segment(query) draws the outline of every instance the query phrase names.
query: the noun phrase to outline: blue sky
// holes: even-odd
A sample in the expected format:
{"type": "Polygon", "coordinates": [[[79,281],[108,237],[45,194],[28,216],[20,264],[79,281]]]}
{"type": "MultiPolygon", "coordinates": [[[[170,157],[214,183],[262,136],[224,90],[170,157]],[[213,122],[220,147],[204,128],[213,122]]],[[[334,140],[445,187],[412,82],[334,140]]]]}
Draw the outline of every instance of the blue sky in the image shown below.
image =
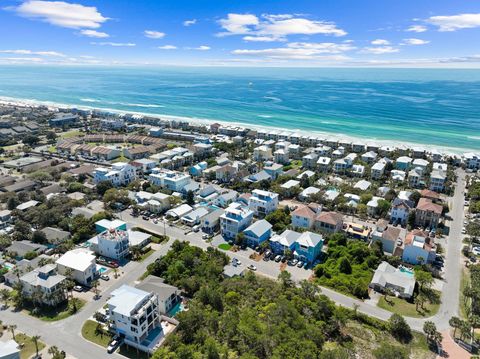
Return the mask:
{"type": "Polygon", "coordinates": [[[0,0],[0,63],[66,64],[150,64],[218,66],[369,66],[480,67],[480,2],[472,0],[396,0],[261,0],[214,0],[175,0],[101,0],[42,1],[36,0],[0,0]]]}

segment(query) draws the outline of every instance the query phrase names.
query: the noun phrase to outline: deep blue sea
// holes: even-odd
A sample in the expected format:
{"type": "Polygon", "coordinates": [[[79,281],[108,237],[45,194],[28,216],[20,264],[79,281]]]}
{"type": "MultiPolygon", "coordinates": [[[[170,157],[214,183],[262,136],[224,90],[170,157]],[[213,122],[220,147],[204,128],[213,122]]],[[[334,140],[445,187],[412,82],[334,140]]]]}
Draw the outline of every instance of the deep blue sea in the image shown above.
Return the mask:
{"type": "Polygon", "coordinates": [[[20,66],[0,66],[0,97],[5,97],[154,114],[207,119],[314,132],[330,133],[362,138],[434,145],[440,149],[447,147],[480,150],[480,70],[466,69],[419,69],[259,68],[201,68],[122,67],[20,66]]]}

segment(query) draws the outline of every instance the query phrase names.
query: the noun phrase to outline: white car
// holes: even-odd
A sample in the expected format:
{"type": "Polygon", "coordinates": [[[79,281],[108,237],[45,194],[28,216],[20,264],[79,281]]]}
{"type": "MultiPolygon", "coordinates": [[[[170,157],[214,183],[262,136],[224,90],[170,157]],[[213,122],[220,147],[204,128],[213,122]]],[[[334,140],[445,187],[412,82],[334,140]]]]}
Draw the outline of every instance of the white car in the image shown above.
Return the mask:
{"type": "Polygon", "coordinates": [[[241,265],[242,264],[241,261],[236,258],[232,258],[234,259],[232,261],[238,265],[241,265]]]}
{"type": "Polygon", "coordinates": [[[480,247],[475,247],[472,249],[472,253],[475,255],[480,255],[480,247]]]}
{"type": "Polygon", "coordinates": [[[247,267],[249,270],[256,271],[257,268],[252,264],[251,264],[247,267]]]}

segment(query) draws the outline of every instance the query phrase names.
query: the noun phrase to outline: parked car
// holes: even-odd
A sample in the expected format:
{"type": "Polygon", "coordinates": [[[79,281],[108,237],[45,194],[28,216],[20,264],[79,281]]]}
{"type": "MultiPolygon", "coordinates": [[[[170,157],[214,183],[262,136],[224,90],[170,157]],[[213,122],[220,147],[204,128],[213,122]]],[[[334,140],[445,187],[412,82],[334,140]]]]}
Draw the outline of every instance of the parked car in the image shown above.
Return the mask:
{"type": "Polygon", "coordinates": [[[266,255],[264,255],[263,260],[267,262],[270,261],[270,257],[266,255]]]}
{"type": "Polygon", "coordinates": [[[277,263],[281,261],[282,257],[281,255],[276,255],[278,256],[275,256],[274,260],[276,261],[274,262],[278,262],[277,263]]]}
{"type": "Polygon", "coordinates": [[[109,281],[110,277],[108,275],[104,274],[102,275],[100,275],[100,279],[104,280],[105,281],[109,281]]]}
{"type": "Polygon", "coordinates": [[[203,234],[202,237],[203,240],[207,240],[208,238],[208,234],[203,234]]]}
{"type": "Polygon", "coordinates": [[[299,261],[297,264],[297,265],[298,268],[302,268],[304,266],[304,262],[303,261],[299,261]]]}
{"type": "Polygon", "coordinates": [[[119,339],[113,339],[109,344],[107,348],[107,352],[110,354],[114,352],[119,346],[121,343],[119,339]]]}
{"type": "Polygon", "coordinates": [[[83,292],[83,287],[79,285],[77,285],[73,287],[73,290],[79,292],[83,292]]]}
{"type": "Polygon", "coordinates": [[[480,247],[475,247],[472,249],[472,253],[475,255],[480,255],[480,247]]]}
{"type": "Polygon", "coordinates": [[[296,258],[292,259],[289,261],[288,260],[288,264],[291,266],[294,266],[298,264],[298,259],[294,259],[296,258]]]}
{"type": "Polygon", "coordinates": [[[257,268],[252,264],[251,264],[247,267],[249,270],[256,271],[257,268]]]}
{"type": "Polygon", "coordinates": [[[236,265],[241,265],[242,264],[241,261],[236,258],[233,258],[232,262],[238,264],[236,265]]]}

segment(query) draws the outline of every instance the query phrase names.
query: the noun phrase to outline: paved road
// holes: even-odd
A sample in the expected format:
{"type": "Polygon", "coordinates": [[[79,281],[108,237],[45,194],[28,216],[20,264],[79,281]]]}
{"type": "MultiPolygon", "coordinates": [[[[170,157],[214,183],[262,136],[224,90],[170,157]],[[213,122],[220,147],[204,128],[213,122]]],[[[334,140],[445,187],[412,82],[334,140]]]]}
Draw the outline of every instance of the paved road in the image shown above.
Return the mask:
{"type": "MultiPolygon", "coordinates": [[[[23,314],[6,311],[0,312],[0,316],[5,324],[17,324],[18,330],[30,335],[41,335],[43,341],[50,345],[55,345],[70,354],[78,358],[121,358],[119,354],[108,355],[105,349],[90,343],[81,337],[81,328],[84,322],[103,306],[113,290],[123,284],[132,284],[145,272],[147,265],[166,254],[174,240],[170,240],[167,244],[163,245],[142,263],[130,262],[123,269],[124,274],[117,279],[113,279],[105,284],[100,300],[90,302],[76,315],[59,322],[47,323],[23,314]]],[[[461,170],[457,170],[458,179],[454,195],[451,204],[451,213],[450,234],[447,240],[445,271],[445,283],[442,294],[442,303],[439,311],[435,316],[425,319],[405,318],[413,330],[422,331],[423,325],[426,319],[434,321],[439,330],[445,330],[449,328],[448,321],[451,316],[458,315],[460,282],[462,266],[460,253],[462,245],[461,232],[464,217],[463,196],[465,188],[465,173],[461,170]]],[[[322,286],[322,292],[338,305],[352,308],[357,304],[359,312],[384,320],[388,320],[392,313],[365,302],[344,295],[322,286]]],[[[253,251],[249,249],[235,253],[226,252],[231,258],[235,257],[241,260],[244,267],[254,263],[259,274],[275,279],[280,272],[280,264],[273,262],[255,261],[248,258],[253,251]]],[[[206,249],[210,244],[201,239],[201,233],[185,234],[182,229],[166,225],[165,230],[167,235],[174,239],[187,240],[199,247],[206,249]]],[[[132,226],[140,226],[163,235],[164,228],[162,224],[155,224],[130,215],[127,210],[121,213],[121,218],[132,226]]],[[[312,272],[296,267],[285,268],[292,274],[292,278],[297,281],[308,278],[312,272]]]]}

